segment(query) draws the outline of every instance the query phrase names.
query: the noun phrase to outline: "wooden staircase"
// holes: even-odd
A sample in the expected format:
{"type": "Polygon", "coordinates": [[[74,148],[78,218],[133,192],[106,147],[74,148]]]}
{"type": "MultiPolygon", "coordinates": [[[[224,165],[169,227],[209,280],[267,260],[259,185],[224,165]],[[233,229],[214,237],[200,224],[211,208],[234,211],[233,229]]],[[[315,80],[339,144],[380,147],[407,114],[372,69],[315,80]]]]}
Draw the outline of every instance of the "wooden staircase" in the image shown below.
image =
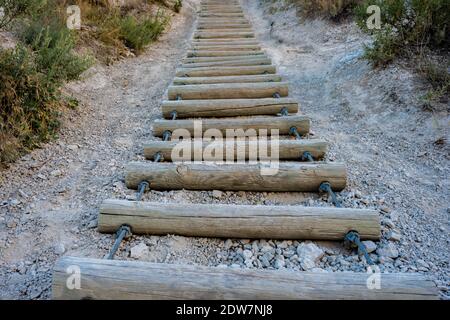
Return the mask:
{"type": "MultiPolygon", "coordinates": [[[[168,100],[162,102],[163,119],[153,122],[153,134],[163,140],[147,142],[143,147],[146,162],[133,162],[127,165],[125,174],[127,187],[143,191],[142,186],[157,190],[207,190],[309,192],[319,192],[325,184],[331,188],[330,192],[337,192],[346,188],[347,174],[345,164],[323,161],[328,146],[324,139],[308,139],[311,122],[308,117],[299,114],[298,102],[289,97],[289,86],[277,72],[269,57],[262,51],[253,31],[237,0],[203,0],[191,47],[176,72],[176,76],[168,91],[168,100]],[[252,152],[260,146],[262,138],[269,148],[277,147],[276,173],[264,174],[264,168],[273,158],[252,152]],[[232,130],[237,139],[205,141],[201,139],[210,132],[225,135],[232,130]],[[183,161],[174,161],[177,147],[186,150],[183,161]],[[214,154],[204,152],[208,149],[215,150],[214,154]],[[272,130],[282,137],[279,141],[272,130]],[[230,161],[227,152],[233,154],[230,161]]],[[[418,274],[381,274],[381,288],[371,290],[367,285],[368,273],[324,273],[264,270],[242,270],[67,257],[62,257],[54,267],[53,296],[57,299],[282,299],[435,299],[437,295],[434,284],[418,274]],[[66,268],[71,265],[80,266],[82,283],[81,290],[71,290],[65,285],[67,277],[66,268]]],[[[111,199],[104,201],[100,209],[98,228],[100,232],[113,233],[127,225],[133,234],[165,235],[170,234],[206,237],[331,240],[342,241],[350,231],[356,231],[361,239],[379,240],[380,236],[380,223],[377,211],[348,208],[285,206],[268,206],[152,203],[111,199]]]]}

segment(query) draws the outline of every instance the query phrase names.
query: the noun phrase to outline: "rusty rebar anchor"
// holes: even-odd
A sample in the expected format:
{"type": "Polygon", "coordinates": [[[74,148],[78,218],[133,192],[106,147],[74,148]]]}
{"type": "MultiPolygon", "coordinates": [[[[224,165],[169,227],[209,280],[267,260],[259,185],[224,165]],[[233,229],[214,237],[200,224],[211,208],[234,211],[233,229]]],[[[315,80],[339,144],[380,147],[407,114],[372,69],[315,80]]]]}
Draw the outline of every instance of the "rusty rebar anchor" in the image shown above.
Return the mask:
{"type": "Polygon", "coordinates": [[[118,230],[116,233],[116,238],[113,246],[106,259],[113,260],[115,255],[118,250],[120,245],[123,240],[123,239],[128,238],[132,235],[131,230],[131,228],[127,225],[122,225],[118,230]]]}

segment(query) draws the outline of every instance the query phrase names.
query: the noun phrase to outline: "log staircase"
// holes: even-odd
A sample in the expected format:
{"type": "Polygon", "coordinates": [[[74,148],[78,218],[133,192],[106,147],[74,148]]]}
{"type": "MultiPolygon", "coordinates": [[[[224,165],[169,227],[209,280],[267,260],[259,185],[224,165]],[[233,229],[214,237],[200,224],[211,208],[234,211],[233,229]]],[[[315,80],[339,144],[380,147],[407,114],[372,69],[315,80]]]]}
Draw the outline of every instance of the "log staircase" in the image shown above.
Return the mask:
{"type": "MultiPolygon", "coordinates": [[[[153,122],[153,133],[161,141],[151,141],[143,146],[144,155],[149,161],[128,163],[125,174],[127,187],[139,190],[139,196],[147,189],[162,190],[210,190],[292,192],[328,192],[332,196],[346,187],[347,173],[345,165],[341,163],[322,161],[327,151],[326,140],[309,138],[310,118],[299,114],[298,102],[289,97],[288,83],[283,81],[269,57],[261,50],[251,26],[237,0],[203,0],[197,26],[190,49],[183,60],[168,91],[168,100],[162,102],[163,119],[153,122]],[[263,174],[263,169],[271,159],[249,151],[258,149],[263,137],[270,151],[274,143],[278,149],[277,171],[273,174],[263,174]],[[236,139],[206,141],[200,139],[211,130],[216,134],[240,133],[236,139]],[[182,145],[186,151],[184,162],[174,159],[174,150],[182,145]],[[231,149],[232,161],[218,162],[224,159],[231,149]],[[282,139],[274,139],[272,130],[276,130],[282,139]],[[251,139],[245,134],[250,132],[260,139],[251,139]],[[203,152],[208,148],[215,150],[214,154],[203,152]]],[[[419,274],[381,274],[381,288],[368,288],[367,283],[370,274],[362,273],[304,272],[281,270],[229,269],[88,258],[63,257],[55,265],[53,280],[53,298],[58,299],[371,299],[436,299],[437,293],[434,284],[419,274]],[[67,288],[67,268],[74,265],[79,266],[81,273],[81,289],[67,288]]],[[[380,224],[378,211],[335,207],[269,206],[160,203],[108,199],[100,206],[98,232],[118,233],[119,243],[129,233],[159,235],[173,234],[201,237],[334,240],[342,242],[351,231],[359,240],[380,238],[380,224]]]]}

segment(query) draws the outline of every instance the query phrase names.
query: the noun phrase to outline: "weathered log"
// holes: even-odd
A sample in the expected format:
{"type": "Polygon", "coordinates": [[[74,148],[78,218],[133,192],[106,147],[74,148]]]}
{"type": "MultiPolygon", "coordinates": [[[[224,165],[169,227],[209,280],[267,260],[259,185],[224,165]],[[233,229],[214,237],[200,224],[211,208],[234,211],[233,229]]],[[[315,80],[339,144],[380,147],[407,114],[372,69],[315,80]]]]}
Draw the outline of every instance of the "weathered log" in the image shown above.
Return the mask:
{"type": "Polygon", "coordinates": [[[236,32],[217,32],[199,31],[194,34],[194,38],[201,39],[206,39],[227,38],[254,38],[254,32],[246,32],[242,31],[236,32]]]}
{"type": "Polygon", "coordinates": [[[276,82],[268,83],[236,83],[214,84],[196,85],[174,86],[170,86],[168,89],[168,96],[169,100],[176,100],[180,98],[184,100],[203,99],[241,99],[264,98],[268,98],[273,97],[276,92],[282,97],[288,96],[288,84],[285,82],[276,82]]]}
{"type": "Polygon", "coordinates": [[[184,68],[176,70],[176,77],[198,77],[221,76],[244,75],[272,74],[276,74],[276,67],[272,65],[262,65],[260,66],[248,66],[226,67],[214,67],[192,68],[184,68]]]}
{"type": "Polygon", "coordinates": [[[235,46],[215,45],[196,45],[192,47],[192,51],[235,51],[239,50],[246,51],[256,51],[261,50],[261,46],[257,45],[243,45],[235,46]]]}
{"type": "Polygon", "coordinates": [[[236,134],[240,133],[251,134],[256,130],[256,134],[263,134],[262,130],[266,130],[268,135],[271,135],[272,130],[278,130],[278,135],[289,135],[291,127],[295,127],[300,134],[305,134],[309,132],[310,126],[310,118],[303,116],[289,116],[287,117],[263,117],[241,118],[223,118],[213,119],[209,118],[200,120],[170,120],[158,119],[153,122],[153,132],[154,136],[161,137],[165,131],[173,131],[177,129],[187,130],[194,138],[201,138],[204,132],[211,129],[219,130],[224,135],[229,131],[235,130],[236,134]]]}
{"type": "Polygon", "coordinates": [[[214,12],[203,12],[199,14],[199,17],[218,18],[243,18],[245,17],[244,13],[240,12],[222,12],[218,13],[214,12]]]}
{"type": "Polygon", "coordinates": [[[198,24],[197,29],[200,30],[207,30],[211,28],[213,29],[218,28],[237,29],[247,28],[251,28],[251,25],[249,24],[245,24],[219,23],[210,23],[206,24],[204,23],[202,24],[198,24]]]}
{"type": "Polygon", "coordinates": [[[98,231],[106,233],[114,233],[123,225],[129,225],[133,234],[165,235],[170,234],[197,237],[260,239],[292,239],[333,240],[342,241],[349,231],[357,231],[361,239],[380,240],[380,224],[378,211],[372,210],[292,206],[272,206],[193,204],[173,204],[140,202],[124,200],[106,200],[101,204],[98,222],[98,231]]]}
{"type": "Polygon", "coordinates": [[[183,68],[194,68],[205,67],[228,66],[241,66],[264,65],[271,65],[271,59],[264,56],[256,55],[251,59],[236,59],[221,61],[209,61],[194,63],[184,63],[180,66],[183,68]]]}
{"type": "Polygon", "coordinates": [[[268,160],[272,155],[272,149],[276,150],[278,160],[300,160],[304,152],[308,152],[316,159],[322,158],[325,154],[327,150],[327,143],[323,140],[319,139],[299,140],[280,140],[273,145],[272,140],[255,141],[246,139],[246,141],[226,140],[207,142],[181,141],[151,141],[144,144],[144,154],[147,159],[154,159],[155,154],[160,154],[165,161],[172,161],[178,159],[172,159],[172,152],[178,158],[177,149],[184,146],[184,150],[190,151],[191,154],[188,161],[243,160],[268,160]],[[213,154],[210,152],[205,152],[205,150],[220,150],[222,152],[213,154]],[[232,154],[227,158],[227,150],[233,150],[232,154]],[[261,148],[268,151],[260,152],[261,148]],[[194,156],[199,155],[197,160],[194,156]]]}
{"type": "Polygon", "coordinates": [[[204,29],[199,29],[199,31],[197,32],[204,33],[232,33],[230,32],[248,33],[253,32],[253,29],[250,27],[243,28],[237,29],[230,29],[225,27],[219,26],[214,26],[216,27],[211,27],[204,29]]]}
{"type": "Polygon", "coordinates": [[[255,39],[238,39],[228,38],[224,38],[222,39],[195,39],[190,43],[193,45],[197,44],[201,45],[220,42],[218,43],[220,43],[232,45],[235,44],[259,44],[259,42],[255,39]]]}
{"type": "Polygon", "coordinates": [[[175,85],[181,85],[204,84],[231,83],[244,83],[267,82],[278,82],[282,81],[281,76],[277,75],[268,74],[266,75],[261,75],[239,76],[235,76],[213,77],[178,77],[174,78],[173,83],[175,85]]]}
{"type": "Polygon", "coordinates": [[[202,46],[219,45],[230,46],[230,47],[234,46],[247,45],[259,45],[259,42],[256,40],[243,40],[231,42],[230,41],[226,41],[220,40],[222,41],[206,41],[192,42],[192,46],[202,46]]]}
{"type": "Polygon", "coordinates": [[[225,51],[219,50],[195,50],[191,51],[187,51],[187,57],[207,57],[228,56],[241,56],[246,55],[258,57],[256,56],[264,56],[265,53],[262,51],[252,51],[226,50],[225,51]]]}
{"type": "Polygon", "coordinates": [[[152,190],[178,190],[182,189],[195,190],[256,191],[289,192],[318,192],[322,182],[329,182],[333,190],[340,191],[345,188],[347,174],[345,166],[339,163],[312,163],[280,162],[272,163],[271,169],[268,164],[231,163],[221,164],[215,164],[211,162],[195,163],[184,162],[180,163],[132,162],[126,166],[125,181],[128,188],[136,189],[142,181],[148,181],[152,190]]]}
{"type": "Polygon", "coordinates": [[[257,58],[267,58],[267,56],[265,55],[260,55],[256,56],[252,55],[247,55],[243,56],[229,56],[209,57],[203,57],[183,58],[182,61],[184,63],[189,63],[210,62],[227,61],[238,60],[242,60],[246,59],[247,60],[251,60],[257,58]]]}
{"type": "Polygon", "coordinates": [[[379,289],[370,288],[368,284],[370,279],[367,273],[341,272],[300,272],[284,270],[260,270],[208,267],[195,265],[184,265],[86,258],[64,256],[57,261],[53,271],[52,296],[54,300],[80,300],[84,299],[115,300],[155,300],[176,299],[186,300],[190,299],[235,300],[276,300],[291,299],[314,300],[322,299],[327,300],[396,300],[400,299],[412,300],[438,299],[437,289],[432,281],[419,274],[403,273],[380,273],[381,284],[379,289]],[[79,289],[69,288],[67,284],[73,275],[70,271],[76,265],[80,271],[81,284],[79,289]]]}
{"type": "MultiPolygon", "coordinates": [[[[178,118],[213,117],[228,117],[241,116],[264,115],[275,115],[280,113],[284,107],[288,113],[297,113],[299,108],[296,100],[291,98],[267,98],[263,99],[228,99],[206,100],[181,100],[175,101],[169,100],[163,101],[161,105],[163,116],[168,119],[172,119],[171,112],[176,110],[178,118]]],[[[181,79],[196,79],[194,78],[182,77],[181,79]]]]}

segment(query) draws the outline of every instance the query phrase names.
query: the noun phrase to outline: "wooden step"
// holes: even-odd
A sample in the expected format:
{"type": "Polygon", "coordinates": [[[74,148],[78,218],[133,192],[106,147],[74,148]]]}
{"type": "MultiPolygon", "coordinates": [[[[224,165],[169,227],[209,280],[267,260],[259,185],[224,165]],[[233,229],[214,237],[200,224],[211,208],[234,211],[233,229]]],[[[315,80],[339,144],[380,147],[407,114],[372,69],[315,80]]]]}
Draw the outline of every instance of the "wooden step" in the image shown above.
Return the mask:
{"type": "Polygon", "coordinates": [[[209,23],[207,24],[198,24],[197,27],[198,30],[204,30],[221,28],[232,29],[242,29],[249,28],[253,27],[249,24],[242,24],[222,23],[209,23]]]}
{"type": "Polygon", "coordinates": [[[191,48],[191,51],[236,51],[240,50],[245,51],[256,51],[261,50],[261,46],[257,45],[238,45],[240,46],[232,45],[196,45],[191,48]]]}
{"type": "Polygon", "coordinates": [[[142,181],[148,181],[152,190],[178,190],[182,189],[195,190],[255,191],[288,192],[318,192],[320,185],[324,182],[329,182],[333,190],[340,191],[345,188],[347,175],[345,165],[338,163],[308,163],[286,162],[272,163],[272,169],[269,168],[269,164],[242,164],[236,163],[216,164],[212,162],[192,163],[185,162],[181,163],[131,162],[126,167],[125,181],[128,188],[136,189],[142,181]]]}
{"type": "Polygon", "coordinates": [[[129,226],[133,234],[163,235],[172,234],[194,237],[261,239],[293,239],[331,240],[342,241],[349,231],[357,231],[362,240],[380,240],[380,227],[379,212],[372,210],[291,206],[270,206],[195,204],[175,204],[140,202],[124,200],[106,200],[101,204],[98,222],[98,231],[106,233],[114,233],[124,224],[129,226]]]}
{"type": "Polygon", "coordinates": [[[247,32],[243,31],[235,32],[218,32],[200,31],[202,32],[197,32],[194,34],[194,38],[199,39],[207,39],[226,38],[254,38],[254,32],[247,32]]]}
{"type": "Polygon", "coordinates": [[[433,282],[420,274],[410,273],[380,273],[381,289],[368,289],[368,273],[342,272],[303,272],[284,270],[261,270],[207,267],[197,265],[154,263],[135,261],[124,261],[64,256],[57,261],[53,271],[52,290],[52,298],[58,300],[162,300],[170,299],[192,300],[256,300],[285,300],[289,299],[314,300],[417,300],[438,300],[437,289],[433,282]],[[81,289],[70,289],[67,285],[70,275],[66,271],[77,265],[81,271],[81,289]]]}
{"type": "Polygon", "coordinates": [[[259,42],[255,39],[239,39],[229,38],[226,38],[222,39],[193,39],[191,43],[193,45],[199,44],[200,45],[208,44],[213,43],[220,43],[229,45],[240,44],[259,44],[259,42]]]}
{"type": "Polygon", "coordinates": [[[205,84],[233,83],[244,83],[267,82],[281,82],[282,80],[281,76],[270,74],[263,75],[238,76],[209,77],[178,77],[174,78],[173,83],[175,85],[182,85],[205,84]]]}
{"type": "Polygon", "coordinates": [[[227,50],[223,51],[219,50],[192,50],[187,52],[186,56],[189,57],[208,57],[229,56],[241,56],[245,55],[254,56],[263,56],[266,54],[262,51],[255,51],[227,50]]]}
{"type": "Polygon", "coordinates": [[[247,19],[243,18],[199,18],[198,23],[201,24],[218,23],[222,23],[241,24],[249,24],[249,22],[247,19]]]}
{"type": "Polygon", "coordinates": [[[221,26],[213,26],[215,27],[211,27],[203,29],[199,29],[197,32],[204,33],[228,33],[233,32],[244,33],[252,33],[253,31],[254,30],[250,27],[242,28],[238,29],[234,28],[228,28],[221,26]]]}
{"type": "MultiPolygon", "coordinates": [[[[192,42],[192,46],[211,46],[221,45],[229,47],[235,46],[248,45],[259,45],[259,42],[256,40],[243,40],[239,41],[232,41],[234,42],[226,41],[219,41],[221,42],[213,41],[198,41],[192,42]]],[[[208,39],[211,40],[213,39],[208,39]]]]}
{"type": "Polygon", "coordinates": [[[270,58],[264,57],[266,56],[255,55],[253,59],[236,59],[221,61],[209,61],[194,63],[184,63],[180,66],[183,68],[193,68],[205,67],[228,66],[241,66],[264,65],[271,65],[272,62],[270,58]]]}
{"type": "MultiPolygon", "coordinates": [[[[171,112],[176,110],[178,118],[213,117],[228,117],[241,116],[264,115],[275,115],[280,113],[284,107],[287,112],[296,114],[299,110],[297,101],[290,98],[267,98],[263,99],[228,99],[206,100],[180,100],[176,101],[170,100],[163,101],[161,105],[163,116],[168,119],[172,119],[171,112]]],[[[193,78],[183,77],[182,79],[197,79],[193,78]]],[[[209,77],[213,79],[216,77],[209,77]]]]}
{"type": "Polygon", "coordinates": [[[221,76],[246,75],[271,74],[276,74],[276,67],[272,65],[262,65],[260,66],[248,66],[226,67],[214,67],[192,68],[184,68],[176,70],[176,77],[198,77],[221,76]]]}
{"type": "Polygon", "coordinates": [[[245,55],[243,56],[227,56],[207,57],[201,57],[183,58],[182,61],[184,63],[189,63],[210,62],[227,61],[238,60],[251,60],[257,58],[267,58],[267,56],[265,55],[256,55],[258,56],[252,55],[245,55]]]}
{"type": "Polygon", "coordinates": [[[264,98],[268,98],[273,97],[276,92],[282,97],[288,96],[288,82],[275,82],[273,83],[237,83],[215,84],[194,85],[176,86],[170,86],[168,89],[168,96],[169,100],[178,100],[180,97],[182,100],[205,99],[241,99],[264,98]]]}
{"type": "Polygon", "coordinates": [[[202,134],[206,131],[212,129],[219,130],[224,135],[234,129],[236,134],[240,134],[241,137],[243,133],[252,134],[255,130],[257,135],[262,134],[261,130],[267,130],[267,135],[271,135],[272,130],[278,130],[278,135],[288,135],[292,127],[295,127],[300,134],[305,134],[309,132],[310,128],[310,119],[305,116],[298,116],[278,117],[226,118],[220,118],[216,119],[210,118],[198,120],[172,120],[158,119],[153,122],[153,132],[154,136],[161,137],[166,130],[172,132],[177,129],[187,130],[191,135],[192,138],[202,138],[202,134]],[[201,132],[196,132],[200,130],[201,128],[201,132]]]}
{"type": "Polygon", "coordinates": [[[281,160],[293,160],[300,161],[304,152],[308,152],[316,159],[320,159],[326,154],[327,148],[327,143],[323,140],[319,139],[299,140],[279,140],[273,144],[271,140],[253,141],[247,139],[243,141],[229,140],[212,141],[212,142],[201,141],[195,142],[191,140],[185,141],[150,141],[144,145],[144,154],[147,159],[153,160],[156,154],[161,154],[163,161],[173,161],[172,156],[172,152],[177,158],[174,160],[194,161],[253,160],[269,160],[272,155],[272,147],[278,153],[277,158],[281,160]],[[180,154],[181,150],[190,151],[190,154],[180,154]],[[227,157],[227,151],[231,150],[232,154],[227,157]]]}
{"type": "Polygon", "coordinates": [[[199,17],[216,18],[243,18],[245,17],[244,13],[240,12],[235,13],[235,12],[230,13],[228,12],[203,12],[198,15],[199,17]]]}

